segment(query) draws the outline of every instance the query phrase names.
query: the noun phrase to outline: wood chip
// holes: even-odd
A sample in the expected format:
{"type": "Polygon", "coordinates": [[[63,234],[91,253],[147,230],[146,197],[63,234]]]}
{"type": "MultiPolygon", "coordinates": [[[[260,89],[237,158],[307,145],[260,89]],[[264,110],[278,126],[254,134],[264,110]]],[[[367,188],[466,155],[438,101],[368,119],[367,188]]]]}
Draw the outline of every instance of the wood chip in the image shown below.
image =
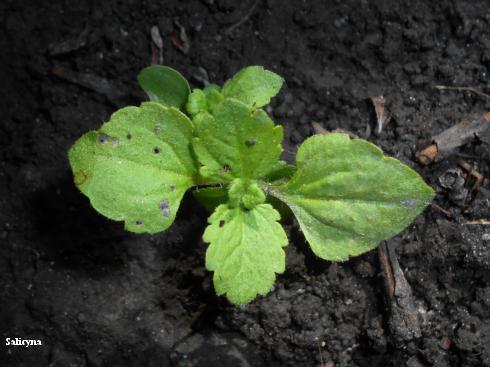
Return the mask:
{"type": "Polygon", "coordinates": [[[490,225],[490,220],[489,220],[479,219],[481,220],[476,220],[468,221],[464,224],[468,225],[490,225]]]}
{"type": "Polygon", "coordinates": [[[478,95],[483,97],[490,98],[490,95],[483,92],[473,87],[465,86],[451,86],[437,85],[433,87],[440,90],[446,90],[465,91],[470,92],[478,95]]]}
{"type": "Polygon", "coordinates": [[[373,104],[376,115],[377,125],[376,130],[376,134],[378,135],[382,132],[383,128],[389,121],[391,117],[390,116],[385,107],[385,99],[382,95],[374,97],[370,97],[373,104]]]}
{"type": "Polygon", "coordinates": [[[450,155],[455,149],[472,141],[476,137],[480,137],[490,131],[490,112],[486,112],[477,116],[470,117],[433,137],[428,141],[419,144],[416,154],[417,160],[423,165],[427,165],[431,163],[442,159],[450,155]]]}
{"type": "Polygon", "coordinates": [[[388,320],[389,331],[397,343],[403,343],[421,336],[421,329],[419,324],[418,315],[410,285],[406,279],[402,270],[398,262],[395,250],[392,246],[388,246],[386,242],[382,242],[378,249],[378,255],[381,267],[384,275],[386,292],[390,313],[388,320]]]}

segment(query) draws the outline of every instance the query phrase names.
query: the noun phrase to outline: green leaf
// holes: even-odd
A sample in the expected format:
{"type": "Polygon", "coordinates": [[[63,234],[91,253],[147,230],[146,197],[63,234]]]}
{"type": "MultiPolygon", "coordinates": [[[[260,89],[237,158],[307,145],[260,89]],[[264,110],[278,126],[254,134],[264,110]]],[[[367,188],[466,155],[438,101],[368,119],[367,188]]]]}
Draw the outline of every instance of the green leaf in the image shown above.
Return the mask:
{"type": "Polygon", "coordinates": [[[254,299],[258,294],[264,295],[270,291],[275,281],[275,274],[285,272],[285,254],[282,248],[287,245],[288,239],[281,225],[277,222],[280,218],[279,213],[268,204],[261,204],[250,210],[244,210],[240,207],[230,208],[227,204],[218,206],[209,219],[210,225],[206,228],[203,238],[205,242],[210,243],[206,253],[206,268],[214,273],[213,279],[216,292],[219,295],[225,294],[229,301],[236,304],[245,304],[254,299]]]}
{"type": "Polygon", "coordinates": [[[270,101],[270,99],[276,95],[282,87],[283,79],[278,75],[259,66],[249,66],[240,71],[231,79],[227,81],[223,87],[223,94],[225,98],[229,97],[238,99],[251,106],[260,107],[267,105],[270,101]]]}
{"type": "Polygon", "coordinates": [[[200,172],[202,176],[217,182],[231,181],[235,178],[246,178],[250,179],[262,177],[270,171],[278,160],[281,153],[282,127],[276,126],[266,113],[262,110],[256,110],[235,99],[226,99],[217,106],[213,115],[206,113],[200,113],[195,121],[197,138],[192,142],[199,161],[202,165],[200,172]]]}
{"type": "Polygon", "coordinates": [[[291,178],[295,171],[296,171],[296,167],[288,164],[284,161],[278,161],[264,177],[265,182],[275,182],[291,178]]]}
{"type": "Polygon", "coordinates": [[[142,88],[148,95],[151,101],[154,101],[160,103],[165,106],[172,106],[178,108],[182,108],[187,101],[190,91],[189,85],[186,79],[176,70],[166,66],[158,65],[154,65],[145,68],[139,73],[137,78],[139,83],[142,88]]]}
{"type": "Polygon", "coordinates": [[[221,103],[224,98],[220,91],[220,89],[217,85],[211,84],[202,89],[193,89],[192,93],[189,96],[186,106],[187,112],[193,117],[200,113],[205,112],[213,113],[216,107],[221,103]]]}
{"type": "Polygon", "coordinates": [[[183,195],[188,188],[194,185],[197,172],[191,150],[191,141],[193,130],[191,121],[177,109],[152,102],[148,102],[139,107],[126,107],[113,114],[109,122],[105,123],[99,130],[90,132],[82,136],[70,149],[69,158],[72,168],[76,185],[90,200],[93,207],[102,214],[111,219],[125,221],[125,228],[130,231],[155,233],[163,230],[170,226],[174,219],[183,195]]]}
{"type": "Polygon", "coordinates": [[[228,200],[228,193],[227,189],[220,187],[206,187],[197,189],[192,192],[193,196],[211,213],[215,210],[216,207],[227,202],[228,200]]]}
{"type": "Polygon", "coordinates": [[[433,198],[434,192],[415,171],[393,158],[385,157],[379,148],[364,140],[359,139],[351,140],[347,135],[333,133],[309,138],[300,147],[297,156],[297,170],[289,183],[270,192],[288,204],[297,218],[301,228],[314,253],[321,258],[329,260],[342,261],[375,248],[380,242],[397,234],[410,224],[417,215],[423,211],[433,198]]]}
{"type": "Polygon", "coordinates": [[[235,179],[232,183],[229,189],[228,194],[230,202],[230,206],[234,207],[242,205],[244,209],[252,209],[256,206],[264,202],[266,198],[266,195],[255,181],[248,180],[242,179],[235,179]]]}
{"type": "MultiPolygon", "coordinates": [[[[225,187],[204,187],[192,191],[193,195],[200,204],[211,214],[219,205],[229,202],[228,191],[225,187]]],[[[289,221],[293,215],[290,208],[283,202],[275,197],[267,194],[265,202],[272,205],[274,209],[278,211],[281,217],[281,221],[289,221]]]]}
{"type": "Polygon", "coordinates": [[[193,116],[197,115],[202,112],[207,112],[207,104],[206,97],[202,89],[193,89],[188,98],[187,104],[186,105],[186,109],[189,115],[193,116]]]}
{"type": "Polygon", "coordinates": [[[214,84],[210,84],[204,88],[203,91],[206,97],[207,104],[207,108],[209,112],[214,113],[216,107],[223,101],[224,97],[222,93],[221,92],[221,88],[218,86],[214,84]]]}

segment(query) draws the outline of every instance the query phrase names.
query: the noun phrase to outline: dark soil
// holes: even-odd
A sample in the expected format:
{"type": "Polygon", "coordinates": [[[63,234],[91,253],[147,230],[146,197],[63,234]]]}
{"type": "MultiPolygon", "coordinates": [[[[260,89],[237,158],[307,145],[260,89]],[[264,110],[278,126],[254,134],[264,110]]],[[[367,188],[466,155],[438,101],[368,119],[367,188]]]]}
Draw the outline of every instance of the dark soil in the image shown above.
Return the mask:
{"type": "Polygon", "coordinates": [[[296,366],[319,366],[322,359],[327,366],[490,366],[490,225],[465,225],[467,220],[490,219],[490,183],[488,179],[466,206],[461,199],[462,186],[440,185],[440,179],[462,158],[490,178],[490,140],[483,137],[459,149],[447,159],[424,168],[414,161],[415,143],[440,132],[469,115],[490,110],[490,99],[474,93],[434,89],[434,85],[470,86],[490,94],[490,7],[487,0],[457,1],[369,1],[365,0],[309,1],[261,0],[246,19],[256,0],[166,0],[34,1],[4,0],[0,3],[0,102],[2,117],[0,125],[0,366],[296,366]],[[116,109],[127,104],[138,104],[144,97],[136,83],[136,73],[151,62],[150,27],[157,24],[163,37],[163,63],[178,69],[198,87],[205,68],[211,81],[221,83],[245,65],[261,64],[285,77],[287,84],[268,111],[285,127],[285,155],[290,158],[298,144],[313,133],[310,122],[317,121],[328,129],[342,128],[372,141],[414,168],[439,192],[434,202],[453,213],[452,218],[431,207],[400,235],[387,242],[397,248],[399,260],[414,296],[421,335],[400,337],[389,326],[390,311],[384,300],[385,289],[376,250],[340,265],[314,259],[295,223],[288,224],[287,272],[279,277],[274,291],[245,307],[235,308],[213,294],[211,274],[203,269],[205,246],[199,238],[206,225],[206,211],[197,208],[191,197],[186,198],[176,223],[166,232],[155,236],[126,234],[121,225],[99,216],[73,185],[65,152],[82,133],[98,127],[116,109]],[[383,94],[393,118],[379,135],[366,133],[375,123],[369,97],[383,94]],[[42,347],[5,347],[6,337],[42,340],[42,347]],[[179,40],[179,24],[185,28],[191,47],[186,55],[171,40],[179,40]]]}

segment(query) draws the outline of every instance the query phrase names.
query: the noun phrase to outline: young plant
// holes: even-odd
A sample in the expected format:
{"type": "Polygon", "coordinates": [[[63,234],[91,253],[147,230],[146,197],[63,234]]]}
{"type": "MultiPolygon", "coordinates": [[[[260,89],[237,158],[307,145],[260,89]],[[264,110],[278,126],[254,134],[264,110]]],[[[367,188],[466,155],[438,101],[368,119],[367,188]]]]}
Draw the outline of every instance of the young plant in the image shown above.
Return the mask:
{"type": "Polygon", "coordinates": [[[206,268],[214,273],[214,286],[218,295],[226,294],[229,301],[236,304],[244,304],[271,291],[277,274],[285,271],[285,254],[283,248],[289,241],[279,221],[285,204],[292,211],[313,252],[323,260],[344,261],[375,248],[379,242],[400,233],[433,199],[433,191],[415,171],[393,158],[385,157],[378,147],[362,139],[351,139],[345,134],[334,133],[309,137],[298,149],[295,167],[280,160],[283,132],[262,109],[279,91],[283,83],[281,77],[258,66],[251,66],[242,70],[221,87],[213,85],[191,91],[187,82],[176,70],[163,66],[151,66],[141,72],[137,79],[152,101],[118,110],[99,130],[86,133],[70,148],[69,157],[76,185],[90,200],[93,207],[108,218],[124,222],[128,231],[140,233],[155,233],[167,229],[174,220],[184,193],[194,187],[196,196],[212,213],[202,239],[209,244],[206,254],[206,268]]]}

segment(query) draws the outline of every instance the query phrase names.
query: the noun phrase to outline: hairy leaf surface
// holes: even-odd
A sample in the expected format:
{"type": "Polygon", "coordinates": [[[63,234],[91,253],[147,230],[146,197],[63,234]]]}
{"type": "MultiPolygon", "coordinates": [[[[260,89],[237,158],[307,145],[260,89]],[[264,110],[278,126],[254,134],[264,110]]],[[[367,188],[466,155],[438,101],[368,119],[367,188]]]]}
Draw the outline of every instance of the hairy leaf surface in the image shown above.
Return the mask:
{"type": "Polygon", "coordinates": [[[236,304],[245,304],[254,299],[258,294],[264,295],[270,291],[275,281],[276,273],[282,273],[285,269],[285,254],[282,248],[287,245],[288,239],[281,225],[277,222],[280,218],[279,213],[268,204],[260,204],[249,210],[244,210],[239,207],[231,208],[226,204],[218,206],[209,219],[209,224],[203,236],[204,241],[210,243],[206,253],[206,268],[215,273],[213,278],[215,289],[218,295],[226,294],[229,301],[236,304]]]}
{"type": "Polygon", "coordinates": [[[245,178],[250,179],[262,177],[272,169],[278,160],[281,152],[282,126],[274,126],[273,122],[263,110],[254,109],[235,99],[227,98],[216,107],[213,115],[208,113],[200,113],[195,121],[197,138],[194,139],[194,149],[202,166],[200,170],[201,175],[217,182],[230,181],[235,178],[245,178]]]}
{"type": "Polygon", "coordinates": [[[206,112],[209,113],[213,113],[215,107],[221,103],[224,98],[220,91],[220,89],[217,85],[211,84],[202,89],[194,89],[189,96],[186,106],[187,111],[193,118],[200,113],[206,112]]]}
{"type": "Polygon", "coordinates": [[[289,182],[276,192],[276,196],[288,204],[297,218],[301,228],[314,253],[323,259],[341,261],[375,248],[379,242],[401,232],[429,204],[433,197],[433,191],[415,171],[393,158],[385,157],[380,149],[367,141],[359,139],[352,140],[345,134],[332,133],[309,138],[301,146],[296,157],[297,170],[289,182]]]}
{"type": "Polygon", "coordinates": [[[182,108],[187,101],[188,96],[190,92],[190,88],[187,81],[179,72],[172,68],[160,65],[153,65],[143,69],[138,75],[137,79],[141,87],[148,95],[151,101],[154,101],[162,104],[166,106],[172,106],[178,108],[182,108]]]}
{"type": "Polygon", "coordinates": [[[277,94],[281,88],[284,80],[278,75],[259,66],[249,66],[240,71],[231,79],[227,81],[223,87],[223,94],[224,96],[238,99],[251,106],[260,107],[268,104],[271,98],[277,94]]]}
{"type": "Polygon", "coordinates": [[[153,102],[148,102],[139,107],[126,107],[113,114],[109,122],[105,123],[99,130],[90,132],[82,136],[72,147],[69,152],[69,158],[72,168],[76,185],[90,200],[93,207],[102,214],[113,220],[124,220],[126,229],[133,232],[145,232],[154,233],[166,229],[173,222],[184,192],[195,183],[197,170],[191,151],[191,142],[193,131],[192,123],[184,114],[172,107],[168,108],[153,102]]]}
{"type": "Polygon", "coordinates": [[[266,197],[265,193],[263,191],[255,181],[240,179],[235,179],[230,186],[228,193],[230,207],[242,206],[246,209],[253,209],[256,205],[261,204],[265,201],[266,197]]]}

